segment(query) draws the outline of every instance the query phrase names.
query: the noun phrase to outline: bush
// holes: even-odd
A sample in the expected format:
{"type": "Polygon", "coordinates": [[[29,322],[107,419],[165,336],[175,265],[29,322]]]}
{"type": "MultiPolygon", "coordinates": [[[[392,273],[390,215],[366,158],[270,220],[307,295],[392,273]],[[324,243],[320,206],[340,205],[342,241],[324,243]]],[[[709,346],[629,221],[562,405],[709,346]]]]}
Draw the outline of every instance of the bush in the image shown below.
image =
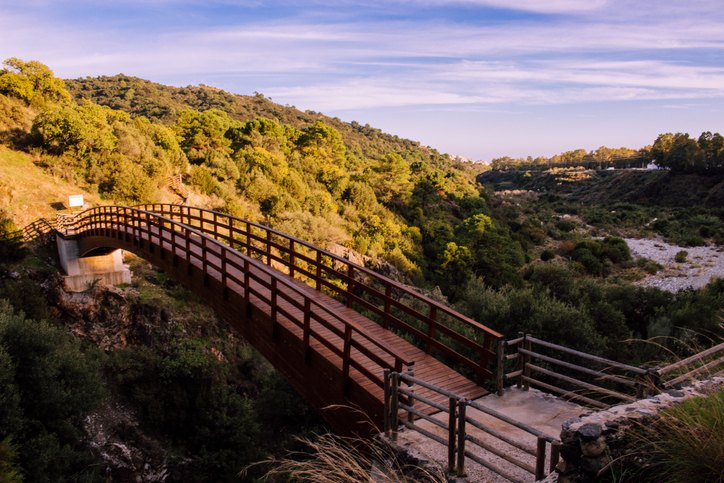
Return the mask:
{"type": "Polygon", "coordinates": [[[60,481],[73,474],[79,479],[89,478],[94,474],[97,462],[85,446],[83,422],[87,414],[99,404],[103,393],[100,375],[100,364],[96,352],[84,352],[74,338],[64,332],[45,323],[28,320],[21,314],[14,313],[7,301],[0,300],[0,396],[0,440],[8,459],[9,438],[13,439],[13,447],[17,448],[17,461],[28,481],[60,481]]]}
{"type": "Polygon", "coordinates": [[[547,261],[551,260],[555,258],[555,254],[552,250],[548,249],[544,249],[539,258],[543,261],[547,261]]]}
{"type": "Polygon", "coordinates": [[[687,251],[683,250],[677,252],[674,258],[677,263],[684,263],[687,261],[688,253],[687,251]]]}

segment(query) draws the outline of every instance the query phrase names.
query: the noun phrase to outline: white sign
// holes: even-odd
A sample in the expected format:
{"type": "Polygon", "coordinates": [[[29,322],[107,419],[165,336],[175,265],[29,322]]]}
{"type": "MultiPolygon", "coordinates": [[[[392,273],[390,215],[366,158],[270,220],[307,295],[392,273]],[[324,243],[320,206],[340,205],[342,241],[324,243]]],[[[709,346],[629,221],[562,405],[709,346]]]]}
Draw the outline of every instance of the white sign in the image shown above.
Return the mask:
{"type": "Polygon", "coordinates": [[[83,207],[84,203],[84,200],[83,195],[72,195],[70,196],[69,197],[69,207],[72,208],[79,207],[83,207]]]}

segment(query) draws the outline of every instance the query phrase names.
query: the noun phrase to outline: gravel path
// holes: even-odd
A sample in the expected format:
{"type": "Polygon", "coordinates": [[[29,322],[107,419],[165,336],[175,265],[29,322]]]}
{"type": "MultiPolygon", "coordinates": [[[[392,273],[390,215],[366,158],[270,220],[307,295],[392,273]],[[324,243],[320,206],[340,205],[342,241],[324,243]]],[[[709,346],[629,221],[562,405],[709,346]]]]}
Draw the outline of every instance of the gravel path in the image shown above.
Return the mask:
{"type": "Polygon", "coordinates": [[[664,269],[637,282],[639,286],[656,287],[671,292],[676,292],[689,288],[698,289],[705,286],[714,278],[724,278],[724,247],[713,246],[697,247],[681,247],[669,244],[659,239],[625,239],[634,258],[648,258],[662,265],[664,269]],[[684,249],[688,254],[686,262],[682,263],[675,262],[675,254],[684,249]]]}

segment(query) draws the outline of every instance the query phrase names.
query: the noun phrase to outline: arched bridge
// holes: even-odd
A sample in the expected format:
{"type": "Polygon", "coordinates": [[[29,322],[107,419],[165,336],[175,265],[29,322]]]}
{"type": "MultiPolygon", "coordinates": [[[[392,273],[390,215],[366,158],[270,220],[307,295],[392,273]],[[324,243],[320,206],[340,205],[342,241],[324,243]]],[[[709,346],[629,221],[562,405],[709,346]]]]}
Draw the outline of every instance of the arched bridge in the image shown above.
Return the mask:
{"type": "MultiPolygon", "coordinates": [[[[85,210],[59,230],[62,237],[77,239],[80,256],[109,248],[122,248],[143,257],[201,296],[226,321],[279,370],[304,399],[319,409],[331,406],[358,407],[379,427],[383,427],[383,370],[414,373],[415,377],[472,400],[487,393],[480,384],[492,376],[491,368],[495,362],[494,341],[501,341],[502,335],[397,282],[315,246],[262,225],[213,211],[180,205],[154,204],[136,207],[106,206],[85,210]]],[[[322,412],[336,430],[347,433],[355,430],[360,417],[343,410],[322,412]]],[[[419,387],[416,394],[431,404],[424,408],[429,414],[436,412],[435,404],[446,404],[441,395],[419,387]]]]}

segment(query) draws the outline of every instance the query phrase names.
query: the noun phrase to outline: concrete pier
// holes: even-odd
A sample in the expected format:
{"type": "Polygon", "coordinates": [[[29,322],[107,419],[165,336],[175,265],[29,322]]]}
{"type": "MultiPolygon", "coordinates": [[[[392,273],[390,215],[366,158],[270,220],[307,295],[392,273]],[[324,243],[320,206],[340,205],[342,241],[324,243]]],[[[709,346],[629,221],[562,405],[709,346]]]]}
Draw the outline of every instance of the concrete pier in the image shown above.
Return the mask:
{"type": "Polygon", "coordinates": [[[96,283],[107,285],[130,284],[132,279],[129,267],[123,263],[123,251],[119,249],[110,249],[104,253],[94,253],[81,257],[77,240],[56,235],[56,241],[61,265],[65,273],[64,284],[67,291],[74,292],[81,292],[86,290],[96,283]]]}

